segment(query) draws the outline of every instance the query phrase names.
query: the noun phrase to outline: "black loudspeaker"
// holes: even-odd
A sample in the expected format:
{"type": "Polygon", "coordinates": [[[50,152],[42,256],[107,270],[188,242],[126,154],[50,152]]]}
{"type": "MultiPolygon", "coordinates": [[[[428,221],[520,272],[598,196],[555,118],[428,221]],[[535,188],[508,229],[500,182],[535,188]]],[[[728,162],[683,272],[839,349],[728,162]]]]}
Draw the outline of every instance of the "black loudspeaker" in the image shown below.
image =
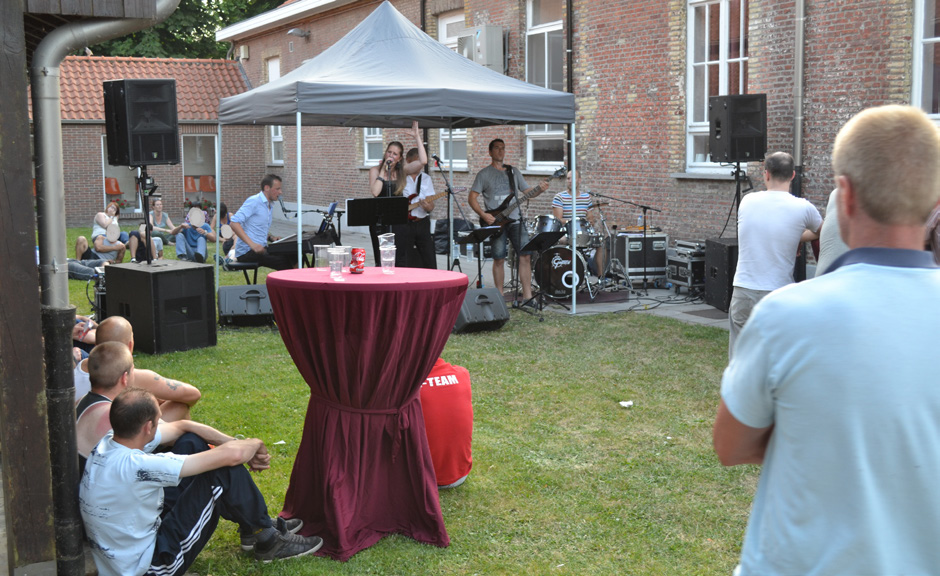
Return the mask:
{"type": "Polygon", "coordinates": [[[103,83],[105,117],[109,164],[120,166],[142,166],[178,164],[180,159],[177,113],[176,84],[173,79],[138,79],[108,81],[103,83]]]}
{"type": "Polygon", "coordinates": [[[483,288],[481,289],[468,289],[454,328],[453,332],[458,333],[495,330],[500,328],[509,320],[509,312],[501,292],[495,288],[483,288]]]}
{"type": "Polygon", "coordinates": [[[218,296],[219,324],[232,323],[238,325],[259,325],[270,324],[274,322],[273,311],[266,285],[256,285],[232,286],[219,287],[218,296]]]}
{"type": "Polygon", "coordinates": [[[758,161],[764,158],[766,151],[766,94],[748,94],[744,95],[713,96],[709,100],[709,142],[711,161],[716,162],[758,161]]]}
{"type": "Polygon", "coordinates": [[[705,303],[722,311],[728,312],[733,288],[733,282],[738,255],[738,239],[724,238],[706,239],[705,260],[705,303]]]}
{"type": "Polygon", "coordinates": [[[216,345],[217,337],[216,333],[213,268],[209,265],[177,260],[158,260],[151,264],[137,263],[111,265],[107,267],[107,316],[122,316],[129,320],[133,327],[136,350],[154,354],[216,345]]]}

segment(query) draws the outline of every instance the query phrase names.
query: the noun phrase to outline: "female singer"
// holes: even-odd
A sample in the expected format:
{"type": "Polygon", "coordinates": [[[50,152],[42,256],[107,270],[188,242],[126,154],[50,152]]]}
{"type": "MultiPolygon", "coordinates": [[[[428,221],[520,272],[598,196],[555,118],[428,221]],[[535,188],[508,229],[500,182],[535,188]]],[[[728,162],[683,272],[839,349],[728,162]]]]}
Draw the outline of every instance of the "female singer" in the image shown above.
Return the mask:
{"type": "MultiPolygon", "coordinates": [[[[422,140],[418,122],[414,121],[412,125],[412,130],[419,153],[418,158],[411,162],[404,162],[404,147],[399,141],[390,142],[387,147],[381,164],[373,167],[369,170],[370,186],[370,191],[373,197],[384,197],[401,196],[406,183],[406,176],[417,174],[428,162],[427,153],[422,140]]],[[[378,243],[378,236],[387,232],[396,232],[397,227],[371,225],[370,229],[375,265],[380,267],[380,259],[378,243]]],[[[404,254],[396,254],[396,266],[400,258],[404,254]]]]}

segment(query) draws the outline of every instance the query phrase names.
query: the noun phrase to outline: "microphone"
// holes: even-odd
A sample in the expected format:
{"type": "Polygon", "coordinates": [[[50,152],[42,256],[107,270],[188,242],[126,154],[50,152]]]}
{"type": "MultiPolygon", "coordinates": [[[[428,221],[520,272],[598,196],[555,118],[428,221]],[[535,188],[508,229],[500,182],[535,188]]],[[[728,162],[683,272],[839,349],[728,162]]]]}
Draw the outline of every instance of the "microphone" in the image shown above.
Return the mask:
{"type": "Polygon", "coordinates": [[[283,202],[282,198],[278,198],[278,201],[282,210],[282,211],[285,215],[289,212],[294,212],[296,211],[291,211],[287,209],[283,202]]]}
{"type": "Polygon", "coordinates": [[[431,158],[436,161],[436,162],[438,166],[442,164],[443,163],[439,157],[435,154],[432,154],[431,158]]]}

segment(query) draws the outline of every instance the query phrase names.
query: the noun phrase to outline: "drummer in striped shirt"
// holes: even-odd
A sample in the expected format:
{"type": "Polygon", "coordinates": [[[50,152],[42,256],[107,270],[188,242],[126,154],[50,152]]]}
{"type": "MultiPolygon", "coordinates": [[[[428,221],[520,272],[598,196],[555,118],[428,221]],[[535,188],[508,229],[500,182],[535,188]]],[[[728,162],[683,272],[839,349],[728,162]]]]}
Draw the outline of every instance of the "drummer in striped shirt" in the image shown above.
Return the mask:
{"type": "MultiPolygon", "coordinates": [[[[573,171],[567,174],[567,189],[556,194],[553,199],[552,204],[553,215],[564,225],[572,218],[572,199],[570,191],[573,171]]],[[[587,192],[579,192],[575,202],[575,218],[586,219],[592,229],[581,232],[591,234],[596,231],[601,232],[596,226],[597,211],[592,198],[587,192]]],[[[604,241],[602,241],[596,248],[593,258],[589,266],[594,274],[600,277],[606,265],[604,241]]]]}

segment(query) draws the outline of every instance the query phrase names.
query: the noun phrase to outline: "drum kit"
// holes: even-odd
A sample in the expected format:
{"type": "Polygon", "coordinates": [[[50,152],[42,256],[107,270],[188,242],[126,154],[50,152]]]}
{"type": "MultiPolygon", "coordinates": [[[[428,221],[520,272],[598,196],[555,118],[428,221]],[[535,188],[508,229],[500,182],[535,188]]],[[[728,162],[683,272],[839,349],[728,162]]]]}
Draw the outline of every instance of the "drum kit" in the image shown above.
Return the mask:
{"type": "Polygon", "coordinates": [[[598,214],[597,227],[584,217],[574,219],[577,223],[574,239],[574,255],[571,249],[572,221],[565,223],[550,214],[529,220],[529,237],[546,232],[567,232],[556,244],[539,253],[533,260],[533,285],[546,296],[556,300],[570,299],[573,287],[576,292],[587,290],[592,301],[601,290],[617,290],[623,287],[617,282],[607,280],[609,275],[618,275],[625,279],[627,288],[633,288],[621,262],[612,257],[612,237],[601,207],[609,203],[594,202],[598,214]],[[589,278],[589,272],[593,274],[594,278],[589,278]]]}

